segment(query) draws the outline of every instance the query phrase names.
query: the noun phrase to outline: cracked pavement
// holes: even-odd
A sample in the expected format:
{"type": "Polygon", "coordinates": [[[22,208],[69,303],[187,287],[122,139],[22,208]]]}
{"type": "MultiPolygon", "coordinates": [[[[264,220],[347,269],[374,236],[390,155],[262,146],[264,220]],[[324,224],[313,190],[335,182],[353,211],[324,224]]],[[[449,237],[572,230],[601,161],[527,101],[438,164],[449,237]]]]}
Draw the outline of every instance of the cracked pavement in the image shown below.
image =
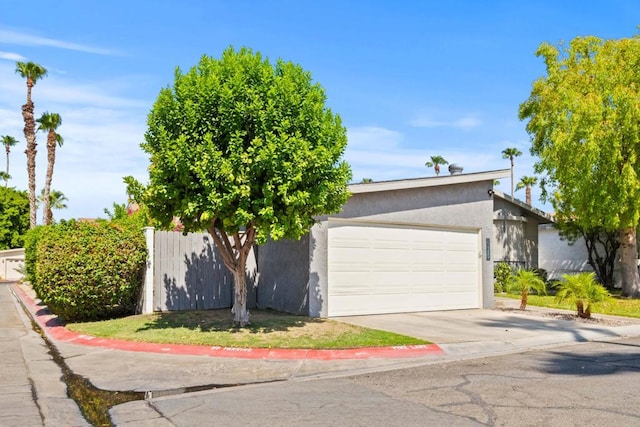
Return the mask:
{"type": "MultiPolygon", "coordinates": [[[[640,338],[584,343],[545,350],[428,365],[345,377],[295,381],[231,388],[128,403],[155,414],[153,425],[191,426],[205,424],[215,419],[216,424],[252,426],[272,425],[341,426],[435,425],[548,426],[599,425],[631,426],[640,424],[640,397],[637,386],[640,379],[640,338]]],[[[140,425],[141,418],[134,420],[119,419],[117,406],[111,413],[118,425],[140,425]]]]}

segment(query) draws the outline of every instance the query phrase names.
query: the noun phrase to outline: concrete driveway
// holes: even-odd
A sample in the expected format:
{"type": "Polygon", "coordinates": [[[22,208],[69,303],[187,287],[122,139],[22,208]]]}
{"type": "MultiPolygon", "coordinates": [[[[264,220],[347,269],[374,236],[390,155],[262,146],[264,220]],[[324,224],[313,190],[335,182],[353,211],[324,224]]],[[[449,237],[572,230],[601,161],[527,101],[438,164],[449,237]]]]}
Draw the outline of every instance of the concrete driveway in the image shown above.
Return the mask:
{"type": "Polygon", "coordinates": [[[515,300],[499,299],[494,310],[462,310],[339,317],[331,319],[361,326],[394,332],[423,339],[437,343],[450,354],[475,354],[481,351],[489,354],[501,352],[518,351],[526,347],[535,348],[562,343],[578,342],[640,335],[640,320],[636,319],[607,317],[608,322],[590,322],[546,316],[550,313],[572,313],[567,311],[528,307],[525,314],[515,309],[519,302],[515,300]]]}

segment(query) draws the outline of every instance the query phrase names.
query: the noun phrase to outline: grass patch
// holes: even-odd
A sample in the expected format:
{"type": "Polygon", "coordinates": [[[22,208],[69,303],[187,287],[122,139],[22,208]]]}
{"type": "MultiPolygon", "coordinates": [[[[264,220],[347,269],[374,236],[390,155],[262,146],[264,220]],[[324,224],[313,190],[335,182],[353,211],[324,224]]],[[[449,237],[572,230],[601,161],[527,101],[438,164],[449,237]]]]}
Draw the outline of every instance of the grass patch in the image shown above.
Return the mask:
{"type": "MultiPolygon", "coordinates": [[[[617,316],[640,318],[640,299],[631,299],[615,296],[606,301],[599,303],[592,307],[592,313],[617,316]]],[[[528,299],[527,304],[529,305],[552,308],[571,310],[576,310],[576,306],[566,302],[560,303],[556,303],[554,296],[528,295],[528,299]]],[[[520,295],[510,294],[499,294],[509,298],[520,300],[520,295]]]]}
{"type": "Polygon", "coordinates": [[[229,308],[221,310],[207,310],[168,312],[132,316],[104,321],[67,324],[67,328],[75,332],[93,336],[142,342],[252,348],[339,349],[404,345],[430,344],[430,342],[398,334],[361,327],[331,320],[292,315],[268,310],[251,310],[250,324],[243,328],[236,327],[233,323],[229,308]]]}

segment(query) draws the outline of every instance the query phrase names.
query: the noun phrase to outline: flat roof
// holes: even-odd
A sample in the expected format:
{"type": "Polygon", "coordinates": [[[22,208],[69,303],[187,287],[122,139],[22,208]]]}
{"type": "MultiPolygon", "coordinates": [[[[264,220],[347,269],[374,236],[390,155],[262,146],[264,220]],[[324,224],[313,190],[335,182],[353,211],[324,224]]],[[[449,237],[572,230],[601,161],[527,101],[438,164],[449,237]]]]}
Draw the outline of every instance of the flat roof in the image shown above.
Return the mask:
{"type": "Polygon", "coordinates": [[[348,189],[352,194],[365,193],[399,190],[428,187],[484,181],[491,181],[510,176],[510,169],[471,173],[418,178],[382,181],[376,181],[369,183],[357,183],[348,185],[348,189]]]}

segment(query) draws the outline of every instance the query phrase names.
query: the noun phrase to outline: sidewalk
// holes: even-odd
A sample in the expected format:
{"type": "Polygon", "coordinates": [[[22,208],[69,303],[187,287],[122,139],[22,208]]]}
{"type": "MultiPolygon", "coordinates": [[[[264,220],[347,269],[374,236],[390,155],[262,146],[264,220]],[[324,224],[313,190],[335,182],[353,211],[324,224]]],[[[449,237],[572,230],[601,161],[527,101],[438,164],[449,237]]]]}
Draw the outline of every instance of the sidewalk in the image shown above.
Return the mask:
{"type": "MultiPolygon", "coordinates": [[[[89,379],[93,385],[101,389],[117,391],[145,391],[149,399],[185,392],[194,387],[213,388],[226,385],[252,384],[277,381],[303,381],[308,379],[334,377],[510,353],[595,340],[607,340],[640,335],[640,320],[618,318],[625,325],[609,326],[596,323],[591,324],[502,310],[474,310],[351,317],[340,320],[365,326],[413,335],[439,344],[432,346],[417,346],[390,348],[381,350],[367,349],[348,352],[330,351],[319,355],[309,351],[267,352],[254,349],[223,349],[215,347],[134,344],[130,342],[99,339],[74,334],[59,326],[54,316],[47,315],[25,288],[14,286],[13,291],[61,354],[72,371],[89,379]]],[[[141,412],[146,406],[132,402],[112,409],[122,417],[155,417],[141,412]]],[[[518,305],[517,301],[499,299],[496,305],[518,305]]]]}
{"type": "Polygon", "coordinates": [[[0,376],[2,380],[0,387],[0,426],[62,426],[88,426],[74,401],[67,397],[65,384],[60,381],[62,371],[50,356],[43,340],[32,328],[31,321],[17,304],[11,294],[8,283],[0,283],[0,361],[0,376]]]}

